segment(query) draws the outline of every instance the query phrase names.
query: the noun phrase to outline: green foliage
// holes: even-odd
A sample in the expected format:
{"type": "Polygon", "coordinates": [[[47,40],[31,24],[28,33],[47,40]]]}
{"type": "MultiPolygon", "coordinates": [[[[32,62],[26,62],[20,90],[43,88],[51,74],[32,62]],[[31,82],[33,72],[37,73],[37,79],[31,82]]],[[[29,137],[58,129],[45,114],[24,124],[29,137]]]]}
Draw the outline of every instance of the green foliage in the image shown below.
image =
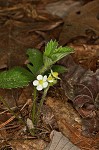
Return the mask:
{"type": "Polygon", "coordinates": [[[49,66],[50,66],[56,63],[56,62],[64,57],[69,54],[73,52],[73,49],[69,47],[65,46],[67,47],[61,47],[63,46],[58,47],[58,42],[50,40],[52,41],[48,42],[47,46],[46,46],[43,58],[44,64],[44,65],[48,67],[49,66]]]}
{"type": "Polygon", "coordinates": [[[27,54],[29,56],[29,61],[31,64],[27,64],[27,67],[30,69],[31,72],[33,73],[35,76],[40,68],[43,66],[43,54],[40,51],[36,49],[29,49],[27,50],[27,54]],[[32,64],[32,65],[31,65],[32,64]]]}
{"type": "Polygon", "coordinates": [[[0,75],[0,88],[15,88],[27,86],[29,83],[30,82],[34,80],[38,74],[43,74],[48,71],[49,71],[52,67],[53,71],[58,71],[56,72],[61,73],[67,70],[66,69],[66,68],[62,66],[53,66],[56,62],[65,56],[73,52],[73,49],[69,47],[65,47],[59,46],[58,48],[58,42],[54,41],[51,40],[47,45],[43,54],[38,50],[36,49],[29,49],[27,50],[27,54],[29,57],[29,64],[27,64],[28,69],[32,72],[30,72],[22,67],[16,67],[8,71],[1,72],[0,75]]]}
{"type": "Polygon", "coordinates": [[[7,89],[20,87],[27,86],[29,83],[30,82],[34,79],[33,74],[31,73],[27,70],[21,67],[16,67],[8,71],[5,71],[0,73],[0,88],[6,88],[7,89]]]}
{"type": "Polygon", "coordinates": [[[62,73],[66,72],[67,71],[66,67],[59,65],[53,65],[51,69],[55,72],[62,73]]]}
{"type": "Polygon", "coordinates": [[[44,55],[49,57],[49,55],[51,55],[55,50],[55,48],[56,50],[58,46],[58,42],[50,40],[52,41],[48,42],[46,48],[45,46],[45,50],[44,55]]]}
{"type": "MultiPolygon", "coordinates": [[[[68,70],[63,66],[57,65],[55,65],[56,62],[65,56],[73,52],[73,49],[68,47],[64,47],[60,46],[58,48],[58,42],[54,41],[51,40],[47,45],[45,48],[44,54],[43,52],[42,54],[39,50],[35,49],[28,49],[27,52],[29,63],[27,64],[27,68],[31,71],[29,72],[28,70],[21,67],[17,67],[10,69],[12,70],[5,71],[0,73],[0,88],[4,88],[8,89],[15,88],[21,88],[28,85],[29,83],[29,82],[33,81],[33,83],[35,83],[35,78],[36,80],[37,75],[48,75],[47,81],[46,82],[47,86],[42,88],[44,91],[40,103],[38,108],[37,101],[37,91],[35,90],[39,90],[36,88],[38,87],[34,88],[34,92],[33,96],[34,96],[33,100],[32,115],[32,124],[36,126],[39,119],[40,114],[43,103],[47,94],[47,92],[50,86],[52,86],[57,83],[57,80],[61,78],[58,77],[58,73],[62,73],[68,70]],[[52,72],[49,72],[50,71],[52,72]],[[52,82],[49,82],[50,81],[52,82]]],[[[7,108],[12,112],[6,102],[2,100],[7,108]]],[[[30,128],[30,132],[33,136],[35,132],[33,128],[33,134],[31,129],[30,128]]],[[[18,117],[15,114],[16,118],[18,117]]],[[[36,86],[35,85],[35,84],[32,85],[36,86]]],[[[22,121],[23,123],[23,120],[22,121]]],[[[28,127],[28,124],[27,125],[28,127]]]]}

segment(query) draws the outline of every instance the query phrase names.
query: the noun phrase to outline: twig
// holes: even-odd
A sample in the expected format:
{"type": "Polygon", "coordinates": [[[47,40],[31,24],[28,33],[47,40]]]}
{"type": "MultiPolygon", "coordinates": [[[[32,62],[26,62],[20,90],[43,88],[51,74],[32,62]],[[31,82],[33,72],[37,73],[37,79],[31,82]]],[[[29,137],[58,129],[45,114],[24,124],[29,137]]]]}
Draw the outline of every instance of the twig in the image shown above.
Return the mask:
{"type": "Polygon", "coordinates": [[[16,116],[13,116],[5,122],[0,125],[0,130],[2,128],[16,118],[14,117],[16,116]]]}

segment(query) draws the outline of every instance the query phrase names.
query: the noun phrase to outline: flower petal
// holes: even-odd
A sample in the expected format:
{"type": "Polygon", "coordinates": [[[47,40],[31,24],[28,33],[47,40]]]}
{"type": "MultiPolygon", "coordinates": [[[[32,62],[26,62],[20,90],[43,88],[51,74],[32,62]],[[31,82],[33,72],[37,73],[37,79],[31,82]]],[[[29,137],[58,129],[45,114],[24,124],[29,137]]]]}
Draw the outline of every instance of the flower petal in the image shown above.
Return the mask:
{"type": "Polygon", "coordinates": [[[50,83],[54,82],[54,80],[48,80],[49,84],[50,83]]]}
{"type": "Polygon", "coordinates": [[[54,78],[50,75],[49,75],[48,79],[48,83],[49,81],[50,83],[54,81],[54,78]]]}
{"type": "Polygon", "coordinates": [[[46,74],[43,78],[43,81],[46,81],[47,80],[47,76],[46,74]]]}
{"type": "Polygon", "coordinates": [[[43,76],[42,75],[38,75],[37,78],[37,80],[42,80],[43,78],[43,76]]]}
{"type": "Polygon", "coordinates": [[[48,82],[44,82],[43,84],[43,88],[46,88],[48,86],[48,82]]]}
{"type": "Polygon", "coordinates": [[[39,85],[35,88],[39,91],[41,91],[43,89],[42,85],[39,85]]]}
{"type": "Polygon", "coordinates": [[[38,80],[34,80],[33,83],[34,86],[37,86],[39,84],[38,80]]]}

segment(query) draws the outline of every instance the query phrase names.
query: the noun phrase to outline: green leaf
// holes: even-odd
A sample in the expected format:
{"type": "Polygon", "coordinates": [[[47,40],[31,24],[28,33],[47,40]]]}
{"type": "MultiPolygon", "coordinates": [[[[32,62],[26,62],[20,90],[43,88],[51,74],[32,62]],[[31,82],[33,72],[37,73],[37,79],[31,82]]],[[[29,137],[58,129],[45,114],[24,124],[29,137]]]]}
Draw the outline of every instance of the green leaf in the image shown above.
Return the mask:
{"type": "Polygon", "coordinates": [[[69,54],[74,52],[73,48],[67,47],[68,46],[62,47],[63,46],[58,47],[58,43],[55,41],[50,40],[52,41],[48,42],[47,46],[46,46],[43,58],[44,63],[45,67],[46,65],[47,67],[52,65],[56,63],[56,62],[64,57],[69,54]]]}
{"type": "Polygon", "coordinates": [[[51,66],[53,63],[52,59],[44,55],[43,57],[44,65],[47,67],[51,66]]]}
{"type": "Polygon", "coordinates": [[[55,39],[55,41],[50,40],[52,41],[48,42],[46,48],[45,46],[45,50],[44,55],[49,56],[52,52],[53,54],[53,52],[56,48],[57,50],[58,42],[57,43],[55,39]]]}
{"type": "Polygon", "coordinates": [[[59,65],[53,65],[51,69],[55,72],[62,73],[66,72],[67,71],[66,67],[59,65]]]}
{"type": "Polygon", "coordinates": [[[69,47],[61,47],[61,46],[50,55],[52,56],[50,56],[53,61],[56,62],[64,57],[69,54],[73,52],[73,49],[69,47]]]}
{"type": "Polygon", "coordinates": [[[32,73],[31,73],[27,70],[21,67],[16,67],[10,70],[6,71],[0,73],[0,88],[8,88],[6,89],[14,88],[23,87],[28,85],[30,81],[31,82],[33,79],[34,81],[34,77],[32,73]]]}
{"type": "Polygon", "coordinates": [[[27,65],[27,66],[33,74],[36,75],[38,71],[43,66],[43,56],[42,53],[38,50],[37,49],[29,49],[27,50],[27,54],[29,56],[29,60],[32,65],[27,65]],[[33,65],[33,66],[32,66],[33,65]]]}

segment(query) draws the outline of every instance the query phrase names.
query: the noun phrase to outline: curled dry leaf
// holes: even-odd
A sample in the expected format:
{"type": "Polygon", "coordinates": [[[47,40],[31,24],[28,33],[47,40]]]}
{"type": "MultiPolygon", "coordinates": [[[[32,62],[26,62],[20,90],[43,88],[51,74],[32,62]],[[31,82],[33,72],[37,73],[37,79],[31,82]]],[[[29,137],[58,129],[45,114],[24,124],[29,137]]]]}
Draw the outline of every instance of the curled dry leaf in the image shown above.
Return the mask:
{"type": "Polygon", "coordinates": [[[77,37],[86,37],[90,39],[94,39],[95,41],[99,35],[99,20],[98,16],[99,10],[99,0],[94,0],[96,1],[92,1],[77,9],[70,12],[69,15],[64,18],[65,21],[62,32],[61,33],[60,38],[59,40],[61,44],[65,44],[71,40],[72,38],[72,40],[76,38],[77,37]]]}
{"type": "Polygon", "coordinates": [[[84,127],[83,128],[85,134],[85,130],[87,134],[84,135],[88,136],[91,136],[97,133],[99,133],[99,96],[99,69],[97,69],[95,73],[93,71],[85,69],[78,65],[74,63],[71,57],[67,58],[63,58],[65,59],[60,63],[63,63],[67,68],[68,66],[68,72],[62,75],[62,79],[61,84],[62,87],[65,91],[66,96],[71,100],[75,108],[78,112],[82,118],[83,124],[84,127]],[[72,65],[69,65],[70,64],[72,65]]]}
{"type": "MultiPolygon", "coordinates": [[[[71,105],[67,102],[64,103],[61,99],[62,98],[56,98],[58,99],[54,98],[48,97],[46,101],[46,104],[50,107],[51,107],[52,110],[54,114],[57,121],[58,126],[60,131],[75,145],[82,149],[83,150],[95,150],[95,148],[94,148],[99,142],[99,138],[88,138],[82,135],[81,132],[82,132],[81,125],[81,121],[79,115],[71,105]]],[[[66,97],[63,97],[65,101],[66,101],[66,97]]],[[[66,148],[65,146],[65,150],[67,150],[66,148]]]]}

